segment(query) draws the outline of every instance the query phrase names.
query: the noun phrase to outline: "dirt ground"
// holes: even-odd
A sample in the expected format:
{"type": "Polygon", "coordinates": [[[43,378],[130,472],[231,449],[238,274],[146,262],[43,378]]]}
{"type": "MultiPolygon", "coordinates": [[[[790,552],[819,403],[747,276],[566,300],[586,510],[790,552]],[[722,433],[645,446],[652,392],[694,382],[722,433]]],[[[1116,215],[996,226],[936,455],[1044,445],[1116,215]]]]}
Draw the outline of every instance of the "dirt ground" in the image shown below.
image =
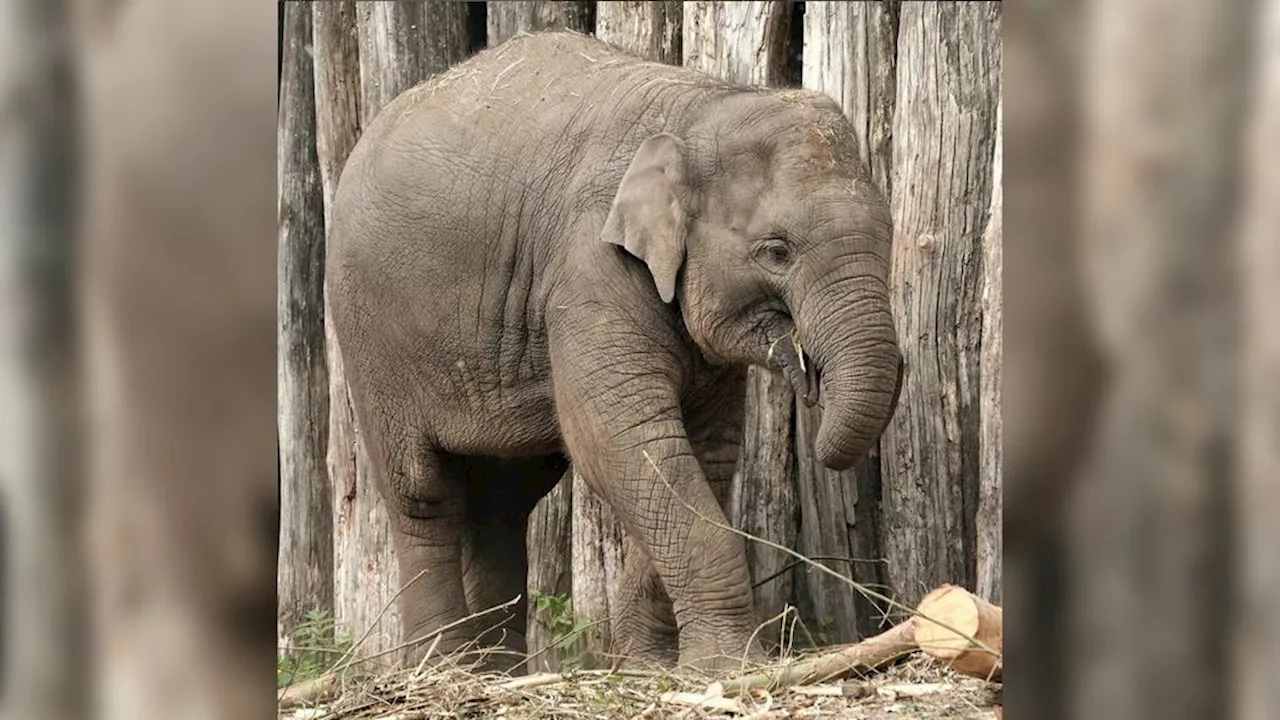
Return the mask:
{"type": "Polygon", "coordinates": [[[665,720],[669,718],[780,720],[786,718],[844,718],[870,720],[998,719],[999,685],[961,676],[925,656],[915,655],[887,670],[866,677],[773,692],[757,691],[746,697],[707,696],[708,684],[670,674],[588,671],[563,675],[538,675],[516,679],[472,674],[462,670],[446,670],[351,681],[301,705],[280,709],[281,720],[391,720],[499,718],[522,720],[536,718],[665,720]]]}

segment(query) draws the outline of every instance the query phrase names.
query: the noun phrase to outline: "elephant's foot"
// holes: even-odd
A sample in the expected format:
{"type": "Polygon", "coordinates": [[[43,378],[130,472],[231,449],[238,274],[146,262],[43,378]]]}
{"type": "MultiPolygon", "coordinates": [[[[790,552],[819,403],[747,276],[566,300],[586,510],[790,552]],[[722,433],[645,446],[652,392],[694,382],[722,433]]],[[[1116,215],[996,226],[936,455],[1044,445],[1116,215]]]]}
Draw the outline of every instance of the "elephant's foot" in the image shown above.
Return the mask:
{"type": "Polygon", "coordinates": [[[768,658],[759,640],[749,633],[722,631],[718,633],[713,631],[686,629],[681,635],[679,662],[681,667],[715,675],[720,675],[749,670],[766,662],[768,658]]]}

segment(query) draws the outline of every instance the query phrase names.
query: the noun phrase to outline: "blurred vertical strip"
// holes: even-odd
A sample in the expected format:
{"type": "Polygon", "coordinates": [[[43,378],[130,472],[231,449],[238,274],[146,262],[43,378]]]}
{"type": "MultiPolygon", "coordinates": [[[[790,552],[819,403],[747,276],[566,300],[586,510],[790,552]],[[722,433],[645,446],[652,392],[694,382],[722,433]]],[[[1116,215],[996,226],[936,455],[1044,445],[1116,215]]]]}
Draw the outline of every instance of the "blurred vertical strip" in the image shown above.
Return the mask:
{"type": "Polygon", "coordinates": [[[72,293],[75,264],[75,106],[67,3],[54,0],[0,0],[0,462],[3,589],[3,717],[35,719],[81,717],[84,711],[85,652],[76,652],[84,641],[78,534],[81,490],[74,299],[72,293]]]}
{"type": "Polygon", "coordinates": [[[1240,270],[1243,282],[1245,344],[1242,367],[1241,415],[1244,425],[1238,443],[1242,481],[1236,496],[1237,539],[1240,555],[1235,565],[1239,574],[1240,596],[1233,638],[1237,644],[1233,665],[1238,675],[1231,689],[1239,699],[1238,716],[1242,720],[1269,720],[1280,715],[1280,551],[1280,423],[1280,150],[1280,0],[1261,0],[1255,29],[1256,67],[1250,118],[1240,156],[1246,161],[1240,270]]]}

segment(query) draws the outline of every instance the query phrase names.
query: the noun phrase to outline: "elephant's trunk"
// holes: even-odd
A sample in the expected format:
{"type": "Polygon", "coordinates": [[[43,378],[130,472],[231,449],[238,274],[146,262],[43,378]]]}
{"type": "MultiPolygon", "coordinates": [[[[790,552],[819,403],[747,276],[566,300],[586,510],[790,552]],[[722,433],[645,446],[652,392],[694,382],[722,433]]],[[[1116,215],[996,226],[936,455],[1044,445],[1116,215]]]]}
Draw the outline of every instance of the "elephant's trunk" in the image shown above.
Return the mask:
{"type": "MultiPolygon", "coordinates": [[[[884,431],[896,407],[902,382],[903,365],[886,296],[881,288],[847,290],[848,284],[836,283],[821,287],[816,297],[806,298],[797,321],[801,343],[810,373],[816,365],[818,395],[813,397],[813,377],[805,378],[791,368],[785,367],[798,393],[821,405],[821,422],[815,442],[815,451],[820,462],[834,470],[848,469],[867,452],[884,431]]],[[[784,367],[799,359],[795,354],[789,353],[784,367]]]]}

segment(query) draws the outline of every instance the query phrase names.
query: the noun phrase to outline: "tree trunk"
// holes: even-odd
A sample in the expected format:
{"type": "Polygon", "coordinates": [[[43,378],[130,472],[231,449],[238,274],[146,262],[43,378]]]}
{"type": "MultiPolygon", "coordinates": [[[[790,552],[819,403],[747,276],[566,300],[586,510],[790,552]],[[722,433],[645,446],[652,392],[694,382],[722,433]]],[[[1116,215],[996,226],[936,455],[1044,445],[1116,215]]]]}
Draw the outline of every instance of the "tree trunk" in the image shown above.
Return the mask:
{"type": "Polygon", "coordinates": [[[897,100],[893,128],[893,213],[895,232],[890,294],[906,365],[900,404],[882,439],[883,488],[882,537],[889,587],[898,601],[913,606],[927,590],[947,582],[973,588],[975,579],[975,513],[978,500],[980,461],[979,347],[981,338],[982,237],[991,200],[993,143],[1000,65],[1000,4],[983,2],[950,4],[910,3],[902,6],[897,73],[897,100]]]}
{"type": "Polygon", "coordinates": [[[566,629],[563,625],[573,618],[539,610],[538,596],[547,596],[556,599],[556,604],[573,596],[572,562],[573,472],[571,468],[558,484],[536,507],[530,518],[527,534],[528,548],[528,588],[530,595],[528,615],[527,649],[530,654],[538,656],[527,667],[529,672],[555,672],[577,649],[550,647],[566,629]]]}
{"type": "Polygon", "coordinates": [[[1234,221],[1241,154],[1235,145],[1241,125],[1251,22],[1243,5],[1191,6],[1173,23],[1157,2],[1095,3],[1091,15],[1090,69],[1083,85],[1100,111],[1090,115],[1084,184],[1091,241],[1086,256],[1093,293],[1091,311],[1116,371],[1072,528],[1074,561],[1094,576],[1090,583],[1072,583],[1076,633],[1071,646],[1087,650],[1089,659],[1067,695],[1076,699],[1073,716],[1179,719],[1221,717],[1234,698],[1227,688],[1226,608],[1235,607],[1229,540],[1231,464],[1239,355],[1235,329],[1238,258],[1234,221]]]}
{"type": "MultiPolygon", "coordinates": [[[[579,475],[573,474],[572,580],[574,612],[586,622],[600,622],[584,638],[580,648],[587,652],[608,650],[610,641],[608,619],[625,557],[624,531],[606,504],[588,488],[579,475]]],[[[671,64],[680,64],[682,12],[679,2],[612,2],[598,4],[597,37],[646,58],[671,64]]]]}
{"type": "Polygon", "coordinates": [[[590,32],[595,3],[571,1],[548,1],[532,2],[525,0],[515,0],[506,2],[491,2],[487,4],[488,46],[494,48],[517,34],[565,28],[584,33],[590,32]]]}
{"type": "MultiPolygon", "coordinates": [[[[754,367],[748,371],[743,443],[727,514],[733,527],[788,547],[796,547],[799,508],[795,484],[796,465],[792,450],[794,392],[782,376],[754,367]]],[[[778,85],[786,82],[786,57],[790,12],[787,2],[687,2],[684,6],[683,49],[685,66],[715,75],[732,82],[761,85],[778,85]]],[[[755,589],[757,616],[763,622],[779,615],[792,601],[792,575],[785,571],[791,558],[759,543],[747,542],[750,571],[754,582],[765,581],[755,589]]],[[[766,643],[777,642],[782,624],[775,622],[760,633],[766,643]]]]}
{"type": "Polygon", "coordinates": [[[679,66],[683,61],[682,47],[683,10],[680,2],[663,1],[653,2],[627,0],[623,1],[597,3],[596,37],[604,41],[613,43],[634,54],[655,61],[679,66]]]}
{"type": "Polygon", "coordinates": [[[331,506],[325,459],[328,436],[328,402],[323,320],[324,206],[315,148],[316,132],[312,61],[308,48],[312,39],[310,14],[306,5],[287,5],[284,10],[285,38],[279,122],[279,251],[278,312],[279,322],[278,389],[280,488],[280,540],[278,570],[278,619],[283,637],[290,637],[309,611],[333,611],[333,543],[331,506]]]}
{"type": "Polygon", "coordinates": [[[467,8],[464,3],[440,1],[414,2],[357,2],[359,50],[362,96],[362,123],[365,127],[385,104],[432,74],[441,72],[465,57],[468,45],[467,30],[467,8]]]}
{"type": "Polygon", "coordinates": [[[989,602],[1000,604],[1002,596],[1002,463],[1001,368],[1003,324],[1002,302],[1003,240],[1003,146],[999,139],[1003,130],[1002,109],[997,104],[996,140],[992,165],[992,196],[987,225],[982,238],[983,264],[983,282],[981,304],[983,320],[980,359],[980,438],[979,497],[975,524],[976,594],[989,602]]]}
{"type": "MultiPolygon", "coordinates": [[[[896,3],[809,2],[805,7],[803,86],[823,92],[838,101],[855,127],[864,167],[887,198],[892,156],[890,143],[895,84],[896,3]]],[[[815,457],[814,443],[821,416],[819,409],[795,402],[797,471],[797,485],[801,508],[798,551],[810,558],[850,558],[846,560],[820,560],[841,574],[876,589],[884,585],[877,522],[880,489],[879,452],[875,449],[853,469],[839,473],[823,467],[815,457]]],[[[879,633],[884,608],[828,575],[800,565],[796,573],[798,603],[807,622],[821,631],[820,641],[844,643],[879,633]]]]}

